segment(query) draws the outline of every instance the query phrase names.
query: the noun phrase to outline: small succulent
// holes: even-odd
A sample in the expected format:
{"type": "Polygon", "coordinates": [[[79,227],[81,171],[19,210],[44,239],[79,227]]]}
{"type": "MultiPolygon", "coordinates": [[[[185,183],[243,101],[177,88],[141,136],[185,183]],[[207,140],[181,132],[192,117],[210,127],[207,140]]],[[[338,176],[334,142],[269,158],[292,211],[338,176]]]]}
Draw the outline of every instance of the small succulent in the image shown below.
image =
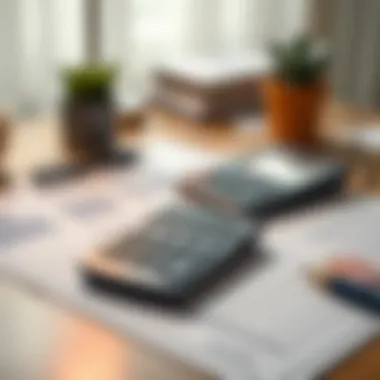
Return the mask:
{"type": "Polygon", "coordinates": [[[117,71],[115,67],[110,65],[84,65],[82,66],[73,67],[63,70],[62,77],[68,93],[72,96],[82,98],[97,98],[109,93],[117,74],[117,71]]]}
{"type": "Polygon", "coordinates": [[[291,85],[296,86],[304,86],[318,83],[324,76],[328,67],[329,60],[329,56],[317,43],[307,36],[301,36],[287,42],[277,42],[272,44],[270,53],[273,62],[274,76],[291,85]]]}

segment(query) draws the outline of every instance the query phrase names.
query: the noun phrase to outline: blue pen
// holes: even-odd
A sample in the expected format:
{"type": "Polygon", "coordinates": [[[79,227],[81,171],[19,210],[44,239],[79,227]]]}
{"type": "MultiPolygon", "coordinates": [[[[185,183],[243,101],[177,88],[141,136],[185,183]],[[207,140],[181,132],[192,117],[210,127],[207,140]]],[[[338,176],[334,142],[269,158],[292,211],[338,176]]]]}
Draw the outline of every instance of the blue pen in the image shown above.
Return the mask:
{"type": "Polygon", "coordinates": [[[380,287],[369,284],[361,283],[350,280],[352,279],[341,277],[331,277],[327,282],[327,289],[334,294],[339,297],[348,301],[353,304],[358,306],[368,311],[377,315],[380,315],[380,287]]]}
{"type": "Polygon", "coordinates": [[[322,288],[334,295],[368,311],[377,315],[380,315],[380,288],[379,284],[371,282],[358,281],[348,276],[339,275],[335,275],[329,271],[328,266],[324,266],[314,267],[308,272],[313,283],[315,283],[322,288]]]}

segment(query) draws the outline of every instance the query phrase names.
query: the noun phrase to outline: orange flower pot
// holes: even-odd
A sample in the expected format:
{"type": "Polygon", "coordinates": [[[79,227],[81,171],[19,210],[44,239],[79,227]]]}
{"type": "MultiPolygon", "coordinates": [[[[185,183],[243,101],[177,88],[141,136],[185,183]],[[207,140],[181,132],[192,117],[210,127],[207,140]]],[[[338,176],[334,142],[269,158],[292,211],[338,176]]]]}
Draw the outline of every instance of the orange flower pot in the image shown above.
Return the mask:
{"type": "Polygon", "coordinates": [[[276,142],[301,146],[313,146],[318,142],[317,123],[318,125],[320,110],[324,99],[325,87],[321,83],[303,86],[299,85],[292,85],[275,78],[268,78],[263,81],[263,88],[264,104],[266,108],[270,137],[276,142]]]}

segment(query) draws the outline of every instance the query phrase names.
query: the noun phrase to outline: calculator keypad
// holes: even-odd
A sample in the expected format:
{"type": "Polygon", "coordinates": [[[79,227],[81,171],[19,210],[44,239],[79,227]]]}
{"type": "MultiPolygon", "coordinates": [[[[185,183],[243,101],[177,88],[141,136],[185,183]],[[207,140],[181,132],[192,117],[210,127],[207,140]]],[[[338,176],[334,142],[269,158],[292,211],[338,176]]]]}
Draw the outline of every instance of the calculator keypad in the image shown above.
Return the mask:
{"type": "Polygon", "coordinates": [[[229,217],[200,209],[186,206],[166,210],[136,234],[123,239],[109,249],[108,253],[115,259],[120,261],[120,265],[125,265],[126,271],[126,276],[135,281],[139,274],[145,272],[150,273],[157,279],[154,284],[169,288],[194,281],[200,276],[225,260],[238,248],[242,241],[247,241],[252,235],[252,224],[240,218],[229,217]],[[131,276],[131,269],[136,272],[131,276]]]}

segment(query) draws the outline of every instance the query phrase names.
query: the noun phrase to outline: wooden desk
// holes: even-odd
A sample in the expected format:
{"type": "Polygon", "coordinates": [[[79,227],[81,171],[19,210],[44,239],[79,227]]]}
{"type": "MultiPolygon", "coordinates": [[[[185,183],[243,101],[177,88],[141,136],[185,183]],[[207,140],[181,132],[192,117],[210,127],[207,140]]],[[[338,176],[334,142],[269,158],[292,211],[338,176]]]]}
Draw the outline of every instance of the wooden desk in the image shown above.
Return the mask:
{"type": "Polygon", "coordinates": [[[337,368],[333,370],[324,377],[323,380],[376,380],[380,379],[380,339],[375,339],[364,348],[357,353],[353,355],[347,360],[340,364],[337,368]]]}
{"type": "MultiPolygon", "coordinates": [[[[248,129],[233,128],[229,125],[196,125],[161,114],[153,113],[147,116],[145,128],[137,134],[121,136],[122,141],[138,145],[143,144],[146,139],[164,138],[178,140],[197,147],[229,155],[262,145],[266,143],[265,135],[262,130],[256,128],[248,129]]],[[[8,160],[8,166],[21,180],[25,179],[32,168],[39,164],[62,159],[62,151],[59,141],[59,131],[56,122],[50,118],[46,118],[22,123],[15,128],[8,160]]],[[[380,339],[377,339],[324,377],[325,380],[380,380],[380,339]]],[[[108,373],[113,375],[116,371],[112,367],[119,367],[121,358],[115,361],[114,354],[119,350],[116,346],[123,344],[115,338],[111,343],[108,335],[103,338],[102,334],[97,331],[97,326],[92,329],[82,328],[79,323],[76,327],[69,327],[75,331],[76,338],[66,344],[70,346],[69,350],[72,363],[65,357],[64,367],[68,368],[72,365],[74,371],[75,359],[84,353],[78,353],[79,347],[75,342],[83,340],[76,335],[86,336],[85,342],[91,342],[92,350],[87,350],[88,356],[95,351],[101,352],[102,359],[101,363],[108,363],[108,372],[103,368],[97,373],[108,373]],[[95,334],[93,339],[88,339],[88,334],[95,334]],[[95,350],[95,345],[99,345],[99,351],[95,350]],[[108,355],[109,361],[104,357],[108,355]],[[109,351],[104,347],[110,347],[109,351]]],[[[351,120],[339,107],[331,107],[326,114],[325,124],[336,126],[351,120]]],[[[83,378],[72,374],[71,378],[68,373],[64,380],[78,380],[83,378]]],[[[90,359],[91,366],[96,366],[97,361],[96,356],[90,359]]],[[[119,380],[121,377],[109,375],[108,380],[119,380]]],[[[92,376],[92,380],[98,379],[92,376]]],[[[94,375],[98,372],[92,371],[94,375]]]]}

